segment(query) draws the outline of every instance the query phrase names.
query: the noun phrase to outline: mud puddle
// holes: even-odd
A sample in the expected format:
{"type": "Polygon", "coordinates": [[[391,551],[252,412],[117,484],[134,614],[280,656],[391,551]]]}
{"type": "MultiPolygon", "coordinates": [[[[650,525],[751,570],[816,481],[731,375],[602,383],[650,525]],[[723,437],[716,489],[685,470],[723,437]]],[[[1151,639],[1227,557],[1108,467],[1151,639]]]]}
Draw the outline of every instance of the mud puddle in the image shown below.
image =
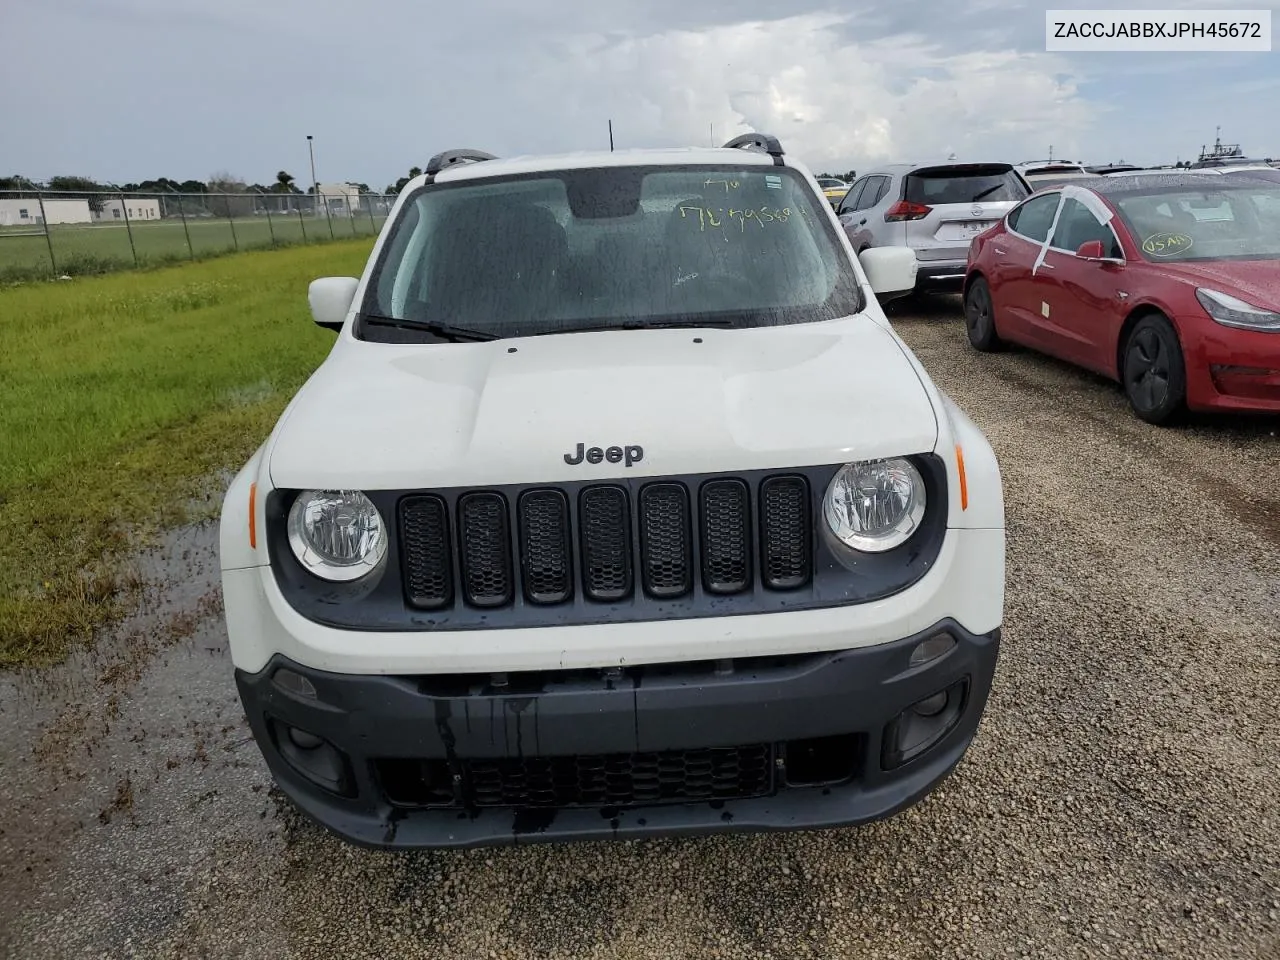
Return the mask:
{"type": "Polygon", "coordinates": [[[57,668],[0,674],[0,863],[0,954],[7,956],[128,955],[161,938],[181,914],[181,890],[224,836],[267,842],[279,828],[268,793],[270,780],[242,716],[226,646],[217,563],[217,524],[212,521],[171,531],[135,561],[144,583],[138,610],[57,668]]]}

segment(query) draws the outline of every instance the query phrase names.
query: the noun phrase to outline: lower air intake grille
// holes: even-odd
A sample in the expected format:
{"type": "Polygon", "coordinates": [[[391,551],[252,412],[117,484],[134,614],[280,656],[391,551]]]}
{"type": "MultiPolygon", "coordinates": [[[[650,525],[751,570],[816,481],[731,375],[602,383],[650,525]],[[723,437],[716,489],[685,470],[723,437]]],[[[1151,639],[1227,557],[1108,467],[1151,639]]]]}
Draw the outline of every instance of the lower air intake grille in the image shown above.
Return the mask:
{"type": "Polygon", "coordinates": [[[618,807],[671,802],[742,799],[766,795],[773,791],[773,749],[769,744],[644,753],[498,759],[464,759],[455,764],[460,776],[456,786],[448,761],[379,761],[379,777],[391,803],[407,806],[539,807],[618,807]]]}
{"type": "Polygon", "coordinates": [[[811,574],[810,525],[810,507],[807,481],[799,475],[769,478],[761,486],[761,501],[762,577],[766,586],[775,589],[794,589],[807,583],[811,574]]]}

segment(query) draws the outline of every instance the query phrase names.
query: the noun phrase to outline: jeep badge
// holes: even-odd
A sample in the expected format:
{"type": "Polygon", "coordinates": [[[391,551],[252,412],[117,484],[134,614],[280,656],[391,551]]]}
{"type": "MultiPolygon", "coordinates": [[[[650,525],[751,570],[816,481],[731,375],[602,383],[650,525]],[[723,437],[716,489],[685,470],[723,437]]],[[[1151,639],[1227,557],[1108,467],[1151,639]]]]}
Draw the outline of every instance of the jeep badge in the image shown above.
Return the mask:
{"type": "Polygon", "coordinates": [[[568,453],[564,455],[565,462],[570,465],[576,465],[581,463],[585,460],[589,463],[598,464],[606,460],[610,463],[624,462],[627,468],[643,459],[643,448],[638,445],[628,445],[624,447],[612,446],[603,449],[599,447],[587,447],[582,443],[578,443],[574,453],[568,453]]]}

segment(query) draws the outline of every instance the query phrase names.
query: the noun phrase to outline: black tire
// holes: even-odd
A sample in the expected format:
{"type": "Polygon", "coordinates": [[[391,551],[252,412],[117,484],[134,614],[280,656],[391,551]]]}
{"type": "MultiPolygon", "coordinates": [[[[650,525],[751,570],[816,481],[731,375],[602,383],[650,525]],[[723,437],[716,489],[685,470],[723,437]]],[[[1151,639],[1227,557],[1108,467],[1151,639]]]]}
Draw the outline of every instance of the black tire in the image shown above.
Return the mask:
{"type": "Polygon", "coordinates": [[[1186,409],[1186,379],[1184,358],[1176,331],[1164,315],[1155,314],[1142,319],[1131,330],[1124,345],[1120,372],[1125,393],[1135,414],[1148,423],[1165,426],[1179,422],[1186,409]]]}
{"type": "Polygon", "coordinates": [[[969,341],[974,348],[982,352],[994,352],[1003,348],[1003,342],[996,332],[992,302],[989,286],[986,280],[980,277],[974,279],[965,293],[964,302],[965,325],[969,341]]]}

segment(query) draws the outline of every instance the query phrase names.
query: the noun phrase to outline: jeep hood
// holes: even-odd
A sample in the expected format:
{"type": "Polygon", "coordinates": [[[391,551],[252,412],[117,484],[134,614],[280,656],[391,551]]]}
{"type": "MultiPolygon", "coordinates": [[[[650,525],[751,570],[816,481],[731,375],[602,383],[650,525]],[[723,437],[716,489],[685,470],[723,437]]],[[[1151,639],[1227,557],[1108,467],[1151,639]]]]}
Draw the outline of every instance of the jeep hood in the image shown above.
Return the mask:
{"type": "Polygon", "coordinates": [[[739,330],[702,329],[611,331],[456,344],[400,345],[366,343],[344,337],[291,403],[275,433],[268,462],[275,487],[387,489],[522,483],[807,466],[931,451],[939,430],[929,397],[897,338],[869,318],[860,316],[827,323],[739,330]],[[642,458],[631,466],[607,461],[566,463],[579,446],[643,448],[642,458]]]}

